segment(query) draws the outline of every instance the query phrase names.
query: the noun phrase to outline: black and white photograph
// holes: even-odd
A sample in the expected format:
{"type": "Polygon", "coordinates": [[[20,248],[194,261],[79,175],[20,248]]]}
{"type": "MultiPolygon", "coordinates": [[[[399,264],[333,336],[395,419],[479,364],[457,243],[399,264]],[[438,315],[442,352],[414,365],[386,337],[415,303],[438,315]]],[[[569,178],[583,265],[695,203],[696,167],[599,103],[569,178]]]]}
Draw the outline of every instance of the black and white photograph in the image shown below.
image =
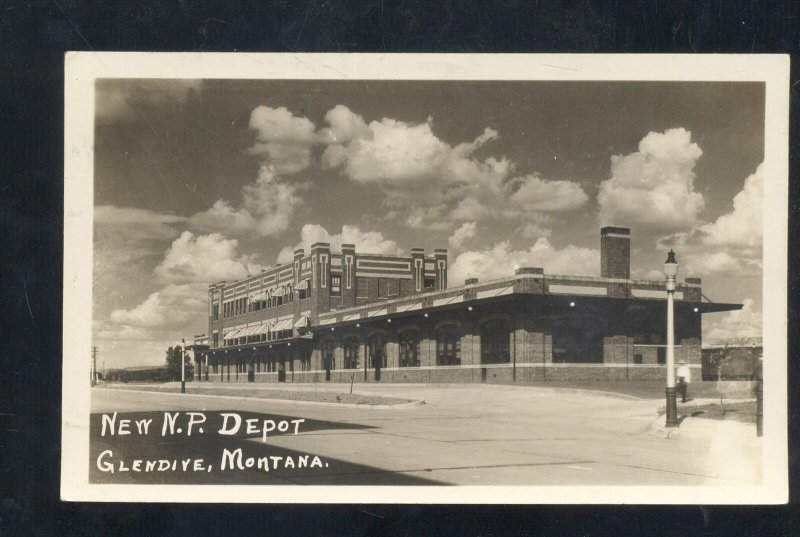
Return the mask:
{"type": "Polygon", "coordinates": [[[76,53],[67,55],[65,106],[65,219],[62,498],[69,500],[309,503],[779,503],[787,500],[786,296],[788,59],[778,56],[453,55],[76,53]]]}

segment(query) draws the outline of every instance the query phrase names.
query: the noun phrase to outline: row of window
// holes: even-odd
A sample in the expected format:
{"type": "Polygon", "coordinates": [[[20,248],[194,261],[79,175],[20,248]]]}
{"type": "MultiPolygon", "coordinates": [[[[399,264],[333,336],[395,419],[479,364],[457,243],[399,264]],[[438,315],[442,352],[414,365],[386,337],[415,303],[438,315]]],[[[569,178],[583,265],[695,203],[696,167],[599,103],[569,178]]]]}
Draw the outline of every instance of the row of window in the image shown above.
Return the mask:
{"type": "MultiPolygon", "coordinates": [[[[294,297],[292,285],[287,285],[285,296],[277,296],[258,301],[249,301],[247,297],[242,297],[238,299],[224,303],[222,313],[223,318],[233,317],[247,313],[274,307],[293,302],[294,297]]],[[[378,286],[378,297],[385,297],[399,294],[400,279],[394,280],[374,279],[374,285],[378,286]]],[[[329,280],[330,295],[335,296],[341,296],[342,279],[341,274],[331,273],[329,280]]],[[[360,277],[357,280],[358,298],[368,297],[368,278],[360,277]]],[[[435,278],[425,277],[423,286],[425,290],[435,289],[435,278]]],[[[219,305],[215,304],[212,308],[212,316],[215,321],[219,319],[219,305]]],[[[301,288],[298,292],[301,300],[309,298],[309,291],[301,288]]]]}
{"type": "MultiPolygon", "coordinates": [[[[227,318],[283,305],[294,301],[294,295],[292,285],[287,285],[285,295],[281,296],[274,296],[263,300],[251,301],[246,297],[223,303],[222,318],[227,318]]],[[[299,300],[303,300],[309,297],[309,292],[305,289],[298,289],[299,300]]],[[[215,304],[212,309],[213,320],[219,320],[219,306],[215,304]]]]}
{"type": "MultiPolygon", "coordinates": [[[[287,330],[271,331],[265,334],[253,335],[244,337],[225,339],[223,341],[224,346],[232,346],[272,341],[276,341],[293,337],[293,332],[292,328],[287,330]]],[[[214,332],[212,346],[215,348],[219,346],[219,334],[214,332]]]]}
{"type": "MultiPolygon", "coordinates": [[[[499,319],[486,322],[481,327],[481,364],[489,364],[510,363],[510,326],[508,321],[499,319]]],[[[436,366],[461,365],[461,339],[463,334],[459,325],[445,325],[436,330],[436,366]]],[[[420,363],[420,351],[421,333],[417,330],[411,330],[401,333],[398,339],[399,367],[418,367],[420,363]]],[[[382,334],[374,334],[366,341],[366,351],[368,367],[375,369],[386,367],[387,362],[386,355],[387,338],[382,334]]],[[[360,363],[359,354],[360,340],[354,335],[343,340],[343,369],[358,369],[364,365],[360,363]]],[[[335,343],[329,339],[322,346],[322,367],[326,369],[337,369],[335,358],[335,343]]]]}
{"type": "MultiPolygon", "coordinates": [[[[287,371],[291,372],[295,370],[295,365],[293,360],[286,354],[279,355],[265,356],[258,356],[248,359],[245,357],[233,357],[230,362],[225,362],[221,361],[209,365],[212,374],[226,374],[228,367],[232,373],[246,373],[251,368],[255,373],[287,371]]],[[[311,371],[311,354],[310,349],[302,351],[297,363],[300,371],[311,371]]]]}

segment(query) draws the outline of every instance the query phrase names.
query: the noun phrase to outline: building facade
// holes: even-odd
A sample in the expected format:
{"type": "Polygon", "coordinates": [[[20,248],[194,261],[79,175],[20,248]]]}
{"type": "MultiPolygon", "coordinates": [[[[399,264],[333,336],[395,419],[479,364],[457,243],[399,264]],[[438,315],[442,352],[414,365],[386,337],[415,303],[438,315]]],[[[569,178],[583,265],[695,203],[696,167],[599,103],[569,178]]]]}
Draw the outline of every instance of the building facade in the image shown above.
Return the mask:
{"type": "MultiPolygon", "coordinates": [[[[358,252],[352,244],[343,244],[340,252],[332,252],[328,243],[313,244],[309,253],[296,249],[293,262],[234,283],[219,282],[208,287],[208,345],[198,345],[194,353],[204,381],[303,382],[532,382],[546,380],[663,380],[666,351],[666,296],[665,281],[630,280],[630,229],[607,226],[601,230],[601,277],[551,275],[536,267],[519,268],[507,277],[481,283],[474,277],[455,287],[448,286],[448,251],[436,248],[431,256],[415,247],[408,256],[384,256],[358,252]]],[[[703,302],[700,278],[685,278],[675,291],[675,331],[676,357],[699,369],[701,361],[701,314],[736,309],[742,305],[703,302]]]]}

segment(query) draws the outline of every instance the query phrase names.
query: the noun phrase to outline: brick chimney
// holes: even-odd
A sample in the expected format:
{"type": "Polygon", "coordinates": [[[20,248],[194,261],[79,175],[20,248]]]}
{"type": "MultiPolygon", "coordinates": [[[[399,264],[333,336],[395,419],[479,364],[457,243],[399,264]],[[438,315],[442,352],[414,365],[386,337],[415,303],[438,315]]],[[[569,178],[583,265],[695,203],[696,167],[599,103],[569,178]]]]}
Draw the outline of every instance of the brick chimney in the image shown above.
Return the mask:
{"type": "Polygon", "coordinates": [[[613,278],[630,279],[630,228],[608,226],[601,229],[601,277],[608,278],[613,278]]]}

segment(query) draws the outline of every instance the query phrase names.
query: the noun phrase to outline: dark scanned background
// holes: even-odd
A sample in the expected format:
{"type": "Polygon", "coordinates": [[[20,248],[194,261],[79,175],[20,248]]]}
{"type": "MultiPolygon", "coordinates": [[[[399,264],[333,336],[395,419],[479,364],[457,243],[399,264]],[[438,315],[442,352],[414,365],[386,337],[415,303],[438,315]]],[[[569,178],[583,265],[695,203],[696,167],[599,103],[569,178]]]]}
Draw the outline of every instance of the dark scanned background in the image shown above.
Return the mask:
{"type": "MultiPolygon", "coordinates": [[[[0,166],[0,215],[3,258],[0,286],[4,333],[0,342],[0,535],[130,535],[185,534],[336,535],[413,535],[421,533],[461,535],[792,535],[800,532],[796,505],[763,508],[733,507],[632,507],[298,506],[64,504],[59,499],[62,230],[63,212],[63,57],[65,50],[337,52],[675,52],[694,53],[753,52],[792,53],[792,150],[797,154],[797,55],[800,38],[800,2],[672,1],[654,0],[573,2],[566,5],[508,0],[487,1],[325,0],[280,1],[252,0],[197,2],[182,0],[109,2],[9,0],[0,3],[0,116],[2,123],[0,166]]],[[[797,481],[797,338],[790,328],[790,468],[793,486],[797,481]]],[[[797,326],[797,247],[791,246],[789,327],[797,326]]],[[[790,245],[797,245],[798,181],[790,183],[790,245]]]]}

